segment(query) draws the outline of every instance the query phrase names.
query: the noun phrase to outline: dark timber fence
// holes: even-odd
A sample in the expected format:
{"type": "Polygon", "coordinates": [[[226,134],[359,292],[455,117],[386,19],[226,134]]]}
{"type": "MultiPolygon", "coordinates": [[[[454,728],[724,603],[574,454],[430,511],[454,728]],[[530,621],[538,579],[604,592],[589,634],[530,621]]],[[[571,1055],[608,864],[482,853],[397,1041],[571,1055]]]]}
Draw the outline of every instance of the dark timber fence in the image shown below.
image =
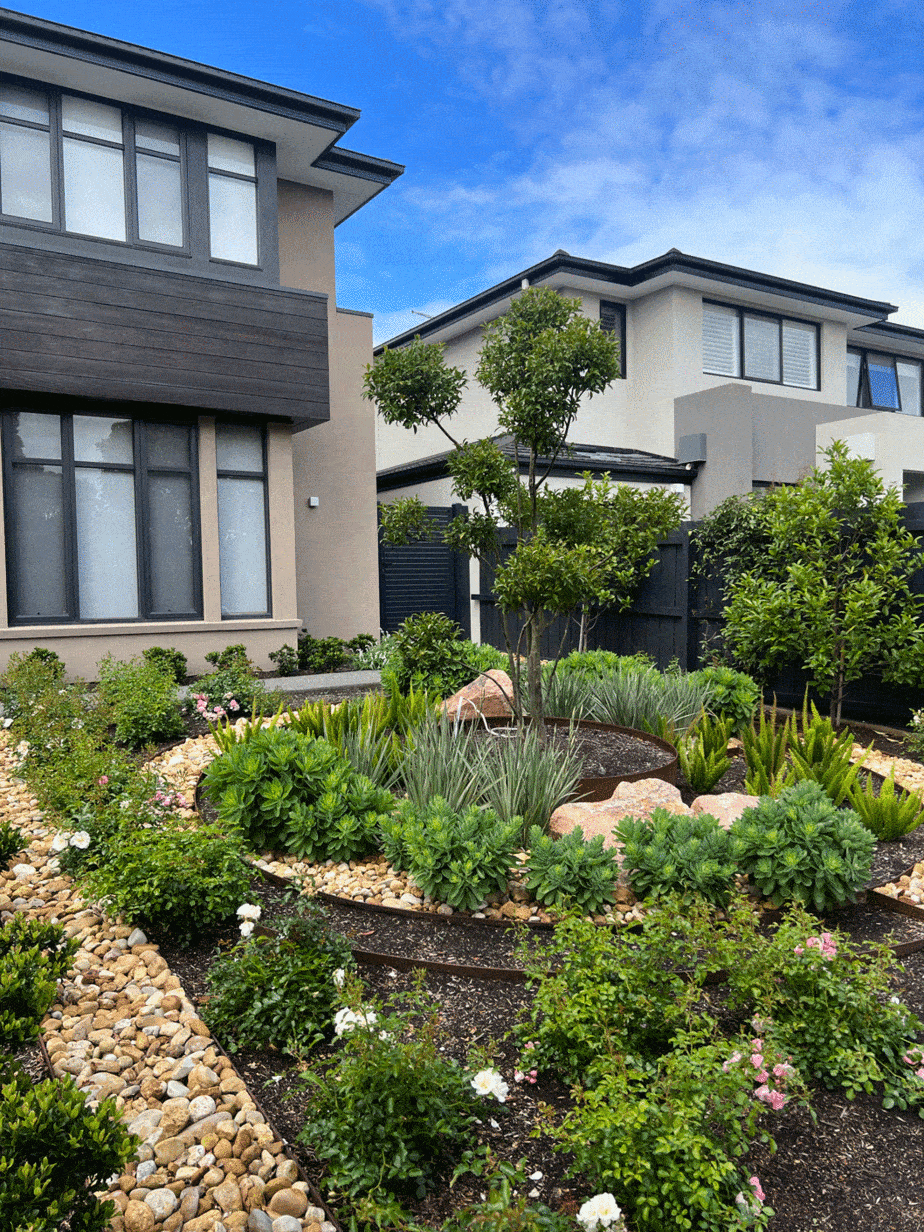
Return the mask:
{"type": "MultiPolygon", "coordinates": [[[[658,546],[658,559],[630,609],[623,613],[601,612],[589,635],[589,646],[622,654],[647,653],[662,670],[674,661],[682,668],[691,671],[709,660],[709,646],[719,646],[723,625],[721,586],[717,578],[696,576],[690,535],[696,524],[687,523],[658,546]]],[[[442,544],[430,543],[400,549],[380,548],[382,628],[390,632],[414,611],[441,610],[455,618],[469,636],[469,598],[480,601],[481,641],[505,648],[501,615],[493,595],[493,572],[482,566],[479,593],[469,596],[468,565],[442,544]]],[[[924,706],[924,682],[914,687],[887,684],[870,675],[849,686],[844,717],[904,725],[911,709],[924,706]]],[[[790,667],[768,682],[767,695],[775,694],[782,706],[800,706],[806,685],[805,673],[790,667]]],[[[561,644],[566,652],[578,645],[578,625],[575,619],[556,619],[542,638],[543,657],[554,657],[561,644]]],[[[905,506],[906,526],[924,541],[924,506],[924,502],[905,506]]],[[[463,507],[429,510],[441,526],[463,507]]],[[[914,576],[911,589],[924,596],[924,551],[921,568],[914,576]]],[[[505,551],[513,551],[515,535],[513,531],[505,532],[505,551]]],[[[826,699],[817,698],[819,705],[826,707],[826,699]]]]}

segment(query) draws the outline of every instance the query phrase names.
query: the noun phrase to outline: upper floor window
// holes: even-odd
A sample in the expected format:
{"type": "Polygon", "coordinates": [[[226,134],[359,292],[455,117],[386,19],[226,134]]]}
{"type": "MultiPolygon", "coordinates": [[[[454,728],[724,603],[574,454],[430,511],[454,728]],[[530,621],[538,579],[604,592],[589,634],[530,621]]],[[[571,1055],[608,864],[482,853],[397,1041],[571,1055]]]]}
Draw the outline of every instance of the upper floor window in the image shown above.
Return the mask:
{"type": "Polygon", "coordinates": [[[847,404],[851,406],[890,410],[919,417],[922,413],[922,374],[920,361],[871,351],[848,349],[847,354],[847,404]]]}
{"type": "Polygon", "coordinates": [[[0,221],[38,230],[92,238],[181,257],[259,267],[262,249],[270,247],[261,234],[261,181],[275,185],[274,176],[267,175],[265,143],[249,141],[65,91],[12,79],[0,79],[0,221]]]}
{"type": "Polygon", "coordinates": [[[600,315],[600,328],[604,331],[615,335],[620,344],[619,363],[620,367],[619,378],[626,378],[626,312],[625,305],[615,302],[601,299],[599,307],[600,315]]]}
{"type": "Polygon", "coordinates": [[[819,326],[811,323],[703,301],[703,369],[705,373],[763,381],[801,388],[819,389],[819,326]]]}

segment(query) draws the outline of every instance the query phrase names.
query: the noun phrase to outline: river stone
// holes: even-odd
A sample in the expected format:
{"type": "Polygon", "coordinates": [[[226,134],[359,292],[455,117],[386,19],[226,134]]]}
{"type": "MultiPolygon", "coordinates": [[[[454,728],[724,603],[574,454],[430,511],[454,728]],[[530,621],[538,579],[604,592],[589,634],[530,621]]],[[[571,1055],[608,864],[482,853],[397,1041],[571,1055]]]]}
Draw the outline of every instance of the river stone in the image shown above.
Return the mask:
{"type": "Polygon", "coordinates": [[[188,1148],[188,1144],[176,1137],[163,1139],[154,1147],[154,1157],[158,1165],[167,1165],[174,1162],[180,1158],[188,1148]]]}
{"type": "Polygon", "coordinates": [[[201,1195],[199,1186],[189,1186],[182,1191],[180,1195],[180,1210],[183,1216],[184,1221],[188,1221],[197,1216],[201,1195]]]}
{"type": "Polygon", "coordinates": [[[142,1182],[156,1170],[156,1163],[152,1160],[140,1162],[137,1166],[135,1175],[138,1182],[142,1182]]]}
{"type": "Polygon", "coordinates": [[[201,1095],[189,1101],[188,1107],[190,1119],[195,1123],[214,1113],[217,1107],[215,1100],[211,1096],[201,1095]]]}
{"type": "Polygon", "coordinates": [[[178,1204],[178,1198],[171,1190],[164,1188],[159,1188],[148,1193],[144,1199],[145,1203],[153,1211],[156,1221],[162,1221],[173,1214],[178,1204]]]}
{"type": "Polygon", "coordinates": [[[124,1224],[125,1232],[153,1232],[156,1222],[154,1211],[144,1202],[130,1200],[124,1214],[124,1224]]]}
{"type": "Polygon", "coordinates": [[[273,1220],[272,1227],[273,1232],[302,1232],[302,1225],[300,1220],[292,1216],[286,1215],[281,1215],[273,1220]]]}
{"type": "Polygon", "coordinates": [[[167,1099],[161,1106],[163,1115],[160,1125],[164,1137],[174,1137],[184,1129],[190,1120],[190,1100],[183,1098],[167,1099]]]}
{"type": "Polygon", "coordinates": [[[166,1091],[168,1098],[188,1098],[189,1094],[189,1088],[183,1083],[172,1078],[167,1084],[166,1091]]]}
{"type": "Polygon", "coordinates": [[[226,1213],[243,1209],[243,1204],[238,1184],[232,1180],[228,1179],[221,1184],[216,1186],[212,1192],[212,1196],[222,1211],[226,1213]]]}
{"type": "Polygon", "coordinates": [[[143,1139],[147,1139],[160,1125],[163,1115],[161,1109],[148,1109],[132,1120],[128,1125],[129,1132],[143,1139]]]}
{"type": "Polygon", "coordinates": [[[268,1211],[274,1216],[290,1215],[296,1217],[301,1217],[306,1212],[308,1204],[307,1199],[303,1193],[291,1188],[276,1192],[269,1202],[268,1211]]]}
{"type": "Polygon", "coordinates": [[[248,1232],[273,1232],[273,1220],[264,1211],[258,1210],[252,1210],[248,1218],[247,1226],[248,1232]]]}

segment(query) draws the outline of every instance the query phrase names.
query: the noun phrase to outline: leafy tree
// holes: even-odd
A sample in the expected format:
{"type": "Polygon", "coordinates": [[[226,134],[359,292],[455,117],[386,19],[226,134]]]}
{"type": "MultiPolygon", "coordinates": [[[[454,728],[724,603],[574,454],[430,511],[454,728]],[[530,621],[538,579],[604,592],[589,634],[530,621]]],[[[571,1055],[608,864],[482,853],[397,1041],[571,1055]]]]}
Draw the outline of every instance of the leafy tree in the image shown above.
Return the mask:
{"type": "Polygon", "coordinates": [[[812,687],[830,694],[830,720],[839,724],[847,685],[869,670],[879,670],[887,681],[909,684],[919,680],[924,662],[924,635],[919,618],[924,599],[912,593],[909,581],[921,562],[918,540],[903,526],[901,496],[895,487],[886,488],[870,461],[849,456],[845,443],[836,441],[825,452],[827,467],[816,468],[798,485],[770,490],[762,503],[768,540],[765,553],[728,584],[726,640],[745,669],[764,675],[786,663],[799,663],[810,674],[812,687]]]}
{"type": "MultiPolygon", "coordinates": [[[[621,602],[655,545],[640,530],[646,519],[606,481],[586,481],[584,489],[553,492],[545,485],[555,461],[567,448],[567,437],[583,398],[603,391],[619,373],[618,343],[582,314],[579,301],[566,299],[546,287],[518,295],[507,314],[486,326],[476,376],[497,404],[499,428],[514,438],[514,459],[507,458],[493,438],[458,442],[442,422],[458,411],[466,374],[445,364],[441,346],[417,340],[399,351],[386,350],[365,375],[365,396],[375,401],[385,421],[413,429],[435,423],[455,446],[448,461],[456,498],[475,505],[468,517],[452,519],[443,538],[453,549],[493,565],[514,690],[512,705],[522,721],[520,681],[525,658],[529,716],[544,738],[540,638],[555,617],[593,606],[621,602]],[[500,531],[505,526],[516,530],[516,548],[503,558],[500,531]]],[[[424,505],[414,497],[383,507],[382,522],[385,540],[396,543],[432,534],[424,505]]],[[[647,519],[654,524],[668,506],[679,511],[679,501],[665,503],[659,494],[659,513],[647,519]]]]}

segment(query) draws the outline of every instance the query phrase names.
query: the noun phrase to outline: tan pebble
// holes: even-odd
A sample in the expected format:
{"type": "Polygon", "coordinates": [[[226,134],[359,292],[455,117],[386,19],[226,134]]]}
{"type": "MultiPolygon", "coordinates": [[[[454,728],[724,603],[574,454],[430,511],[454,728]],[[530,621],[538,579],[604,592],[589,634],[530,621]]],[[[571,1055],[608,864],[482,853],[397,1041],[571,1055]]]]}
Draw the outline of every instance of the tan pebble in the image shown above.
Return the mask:
{"type": "Polygon", "coordinates": [[[236,1211],[226,1215],[223,1221],[228,1232],[244,1232],[247,1227],[248,1215],[246,1211],[236,1211]]]}
{"type": "Polygon", "coordinates": [[[241,1160],[232,1158],[224,1161],[222,1165],[227,1176],[241,1176],[247,1173],[247,1167],[241,1160]]]}
{"type": "Polygon", "coordinates": [[[232,1147],[229,1141],[222,1139],[217,1142],[213,1148],[213,1152],[216,1158],[222,1160],[229,1159],[232,1155],[232,1147]]]}
{"type": "Polygon", "coordinates": [[[300,1219],[307,1209],[308,1204],[306,1196],[301,1191],[290,1188],[286,1188],[277,1192],[270,1201],[267,1210],[274,1216],[290,1215],[300,1219]]]}
{"type": "Polygon", "coordinates": [[[177,1210],[173,1214],[163,1221],[161,1228],[162,1232],[178,1232],[183,1225],[184,1219],[181,1211],[177,1210]]]}
{"type": "Polygon", "coordinates": [[[215,1167],[211,1167],[204,1175],[201,1183],[205,1189],[213,1189],[222,1183],[224,1179],[224,1173],[222,1169],[215,1167]]]}
{"type": "Polygon", "coordinates": [[[227,1212],[244,1209],[239,1187],[236,1181],[229,1179],[213,1189],[213,1198],[222,1211],[227,1212]]]}
{"type": "Polygon", "coordinates": [[[227,1118],[218,1122],[215,1127],[215,1134],[221,1139],[231,1142],[236,1138],[239,1128],[231,1118],[227,1118]]]}
{"type": "Polygon", "coordinates": [[[246,1176],[240,1183],[240,1189],[245,1210],[249,1211],[262,1208],[265,1201],[265,1184],[258,1176],[246,1176]]]}
{"type": "Polygon", "coordinates": [[[124,1211],[124,1222],[125,1232],[153,1232],[156,1223],[154,1214],[150,1207],[143,1201],[131,1200],[124,1211]]]}

